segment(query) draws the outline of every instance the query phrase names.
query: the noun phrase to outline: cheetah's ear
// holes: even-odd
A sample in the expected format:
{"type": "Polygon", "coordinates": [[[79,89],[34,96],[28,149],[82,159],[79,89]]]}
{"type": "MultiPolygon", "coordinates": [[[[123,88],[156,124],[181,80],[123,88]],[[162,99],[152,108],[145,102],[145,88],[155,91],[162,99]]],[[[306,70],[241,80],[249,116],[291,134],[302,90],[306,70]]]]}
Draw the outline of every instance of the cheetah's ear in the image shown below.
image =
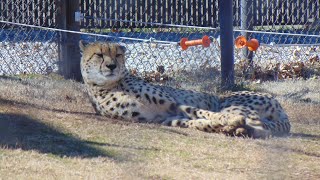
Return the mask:
{"type": "Polygon", "coordinates": [[[119,45],[119,48],[124,52],[126,52],[126,47],[121,45],[119,45]]]}
{"type": "Polygon", "coordinates": [[[79,43],[80,51],[83,52],[88,43],[83,41],[84,40],[80,40],[79,43]]]}

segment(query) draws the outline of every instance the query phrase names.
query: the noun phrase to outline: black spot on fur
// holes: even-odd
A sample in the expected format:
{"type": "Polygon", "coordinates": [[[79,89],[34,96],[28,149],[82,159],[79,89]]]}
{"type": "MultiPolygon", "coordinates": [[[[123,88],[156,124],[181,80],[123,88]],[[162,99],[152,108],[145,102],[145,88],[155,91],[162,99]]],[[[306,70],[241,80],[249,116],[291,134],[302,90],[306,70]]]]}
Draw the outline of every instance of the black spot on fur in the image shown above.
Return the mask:
{"type": "Polygon", "coordinates": [[[135,107],[137,104],[136,103],[132,103],[131,106],[135,107]]]}
{"type": "Polygon", "coordinates": [[[114,111],[114,108],[110,108],[110,111],[114,111]]]}
{"type": "Polygon", "coordinates": [[[159,102],[159,104],[164,104],[166,102],[162,99],[160,99],[159,102]]]}
{"type": "Polygon", "coordinates": [[[181,125],[181,121],[178,121],[177,124],[177,126],[180,126],[181,125]]]}
{"type": "Polygon", "coordinates": [[[141,97],[140,95],[136,95],[136,97],[137,99],[141,97]]]}
{"type": "Polygon", "coordinates": [[[126,116],[128,113],[128,111],[124,111],[122,114],[122,116],[126,116]]]}
{"type": "Polygon", "coordinates": [[[146,99],[149,101],[150,104],[151,102],[150,98],[148,94],[145,94],[146,99]]]}
{"type": "Polygon", "coordinates": [[[117,101],[117,97],[116,99],[115,97],[111,100],[116,101],[117,101]]]}
{"type": "Polygon", "coordinates": [[[260,120],[260,119],[256,117],[252,117],[251,120],[256,121],[260,120]]]}
{"type": "Polygon", "coordinates": [[[117,103],[116,106],[118,109],[120,107],[120,103],[117,103]]]}
{"type": "Polygon", "coordinates": [[[139,115],[141,113],[137,112],[132,112],[132,117],[135,117],[139,115]]]}
{"type": "Polygon", "coordinates": [[[267,106],[265,109],[265,111],[269,111],[270,107],[271,106],[267,106]]]}
{"type": "Polygon", "coordinates": [[[177,108],[175,103],[172,103],[169,108],[170,108],[171,111],[176,111],[177,108]]]}
{"type": "Polygon", "coordinates": [[[157,104],[157,101],[155,97],[152,97],[153,102],[156,104],[157,104]]]}
{"type": "Polygon", "coordinates": [[[196,118],[198,118],[197,113],[196,109],[195,111],[194,109],[193,113],[196,118]]]}

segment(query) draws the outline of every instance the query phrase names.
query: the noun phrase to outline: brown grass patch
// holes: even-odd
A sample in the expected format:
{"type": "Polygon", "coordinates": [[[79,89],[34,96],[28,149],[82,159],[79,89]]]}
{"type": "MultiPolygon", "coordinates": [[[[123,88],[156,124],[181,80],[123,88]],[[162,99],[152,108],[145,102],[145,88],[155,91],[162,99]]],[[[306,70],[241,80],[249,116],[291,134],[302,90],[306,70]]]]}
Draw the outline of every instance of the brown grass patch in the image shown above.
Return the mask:
{"type": "Polygon", "coordinates": [[[274,83],[264,83],[254,88],[260,91],[268,91],[275,94],[289,114],[293,127],[292,136],[283,138],[273,138],[265,140],[258,140],[226,137],[222,135],[203,133],[196,130],[165,127],[157,125],[128,123],[110,119],[95,115],[81,84],[71,81],[44,78],[28,79],[0,79],[0,179],[165,179],[316,179],[320,179],[320,132],[319,93],[320,85],[319,81],[313,82],[303,81],[295,82],[293,87],[290,82],[274,83]],[[303,88],[308,90],[301,93],[303,88]]]}

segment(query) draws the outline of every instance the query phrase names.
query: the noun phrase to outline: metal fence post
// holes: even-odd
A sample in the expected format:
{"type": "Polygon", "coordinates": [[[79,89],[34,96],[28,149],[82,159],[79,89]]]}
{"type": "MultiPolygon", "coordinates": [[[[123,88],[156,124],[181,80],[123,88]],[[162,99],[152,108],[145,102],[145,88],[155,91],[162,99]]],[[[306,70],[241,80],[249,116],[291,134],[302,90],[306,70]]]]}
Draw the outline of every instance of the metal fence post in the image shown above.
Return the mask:
{"type": "Polygon", "coordinates": [[[220,0],[218,1],[219,5],[218,4],[219,8],[220,30],[220,35],[221,57],[221,86],[223,90],[231,89],[234,85],[234,54],[233,33],[233,6],[232,0],[220,0]]]}
{"type": "MultiPolygon", "coordinates": [[[[59,73],[63,75],[67,79],[74,79],[78,81],[82,79],[81,75],[80,66],[80,52],[79,45],[80,35],[72,33],[60,32],[59,47],[59,73]]],[[[57,24],[58,28],[76,31],[80,31],[80,23],[75,21],[75,12],[79,11],[79,0],[57,0],[56,3],[58,7],[57,18],[56,16],[57,24]]]]}
{"type": "MultiPolygon", "coordinates": [[[[241,10],[240,8],[241,16],[241,29],[244,30],[253,30],[253,24],[252,19],[253,21],[252,10],[252,0],[241,0],[241,10]]],[[[252,63],[253,53],[252,51],[249,51],[247,47],[244,47],[242,50],[242,57],[243,59],[247,59],[250,61],[250,65],[252,63]]],[[[252,34],[244,31],[243,31],[241,33],[247,40],[251,35],[252,34]]]]}

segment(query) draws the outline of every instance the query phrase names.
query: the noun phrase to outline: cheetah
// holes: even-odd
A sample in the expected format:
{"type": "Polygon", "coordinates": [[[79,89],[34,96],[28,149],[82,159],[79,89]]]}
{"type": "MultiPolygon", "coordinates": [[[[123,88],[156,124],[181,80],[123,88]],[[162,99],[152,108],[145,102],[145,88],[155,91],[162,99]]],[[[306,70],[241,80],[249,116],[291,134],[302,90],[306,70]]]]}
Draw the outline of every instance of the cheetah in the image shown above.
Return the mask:
{"type": "Polygon", "coordinates": [[[79,43],[82,55],[81,62],[81,71],[84,83],[94,107],[99,114],[112,118],[135,122],[154,123],[158,123],[163,125],[188,128],[194,128],[205,132],[220,133],[232,136],[242,136],[256,138],[263,138],[288,134],[290,130],[290,124],[287,115],[277,100],[268,94],[245,91],[232,93],[224,96],[212,95],[189,90],[175,89],[171,87],[156,85],[145,81],[131,74],[125,66],[125,48],[117,43],[97,42],[88,44],[81,41],[79,43]]]}

